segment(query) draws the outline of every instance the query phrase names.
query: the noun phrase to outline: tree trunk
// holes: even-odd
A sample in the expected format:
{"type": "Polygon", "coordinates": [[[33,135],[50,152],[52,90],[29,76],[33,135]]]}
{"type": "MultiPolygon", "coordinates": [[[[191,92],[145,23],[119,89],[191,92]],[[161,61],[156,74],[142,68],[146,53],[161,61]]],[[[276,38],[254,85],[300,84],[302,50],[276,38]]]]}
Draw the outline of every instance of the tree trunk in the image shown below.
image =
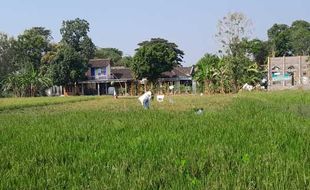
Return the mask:
{"type": "Polygon", "coordinates": [[[220,93],[224,94],[225,92],[224,87],[224,83],[222,79],[220,80],[221,88],[221,92],[220,93]]]}
{"type": "Polygon", "coordinates": [[[238,81],[237,79],[234,79],[234,92],[237,93],[239,88],[238,81]]]}
{"type": "Polygon", "coordinates": [[[30,97],[33,97],[33,86],[34,85],[30,84],[30,97]]]}

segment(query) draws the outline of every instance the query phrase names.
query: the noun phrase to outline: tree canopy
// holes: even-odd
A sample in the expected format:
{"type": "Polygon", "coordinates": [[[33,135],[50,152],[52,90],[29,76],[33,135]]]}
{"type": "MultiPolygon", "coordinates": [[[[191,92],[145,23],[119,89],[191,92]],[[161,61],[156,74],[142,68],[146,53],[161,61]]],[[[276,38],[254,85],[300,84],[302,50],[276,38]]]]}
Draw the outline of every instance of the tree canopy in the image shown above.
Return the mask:
{"type": "Polygon", "coordinates": [[[122,55],[123,57],[123,52],[120,50],[116,48],[99,48],[96,50],[95,57],[95,58],[108,59],[110,59],[114,65],[121,65],[122,55]]]}
{"type": "MultiPolygon", "coordinates": [[[[96,58],[111,59],[114,66],[122,66],[131,67],[136,79],[146,78],[155,83],[162,73],[182,64],[184,52],[174,43],[162,38],[155,38],[139,43],[134,56],[124,56],[122,51],[116,48],[96,48],[89,35],[90,27],[89,23],[84,19],[76,18],[77,19],[63,21],[60,31],[62,38],[60,42],[54,42],[50,30],[43,27],[34,27],[27,29],[16,37],[10,37],[4,33],[0,33],[0,86],[4,87],[10,93],[20,96],[33,96],[43,94],[45,88],[51,85],[62,85],[75,84],[83,80],[88,67],[89,59],[96,58]]],[[[296,20],[290,25],[275,23],[267,32],[269,40],[251,39],[252,23],[241,11],[228,14],[219,20],[216,36],[220,44],[219,55],[207,54],[196,63],[195,77],[198,82],[204,85],[205,90],[212,92],[237,92],[244,83],[256,84],[265,71],[268,56],[293,56],[310,55],[310,23],[304,20],[296,20]]]]}
{"type": "Polygon", "coordinates": [[[246,17],[243,13],[239,12],[233,12],[235,13],[230,13],[228,14],[220,20],[218,22],[218,31],[216,35],[216,37],[218,40],[221,46],[221,50],[219,51],[224,54],[231,55],[235,55],[239,49],[237,46],[244,39],[248,39],[252,31],[252,21],[246,17]]]}
{"type": "Polygon", "coordinates": [[[14,69],[13,61],[15,54],[13,47],[15,41],[13,38],[7,37],[9,36],[3,33],[0,33],[0,81],[8,74],[12,72],[14,69]]]}
{"type": "MultiPolygon", "coordinates": [[[[243,13],[236,12],[234,13],[230,13],[226,16],[219,20],[217,37],[221,45],[221,49],[220,51],[224,57],[223,57],[220,65],[223,66],[225,63],[225,69],[229,74],[227,78],[232,85],[225,85],[234,90],[234,92],[238,92],[242,84],[247,81],[246,79],[248,78],[248,82],[252,81],[248,68],[255,64],[250,58],[249,55],[250,50],[254,50],[254,46],[249,46],[248,39],[251,32],[251,20],[246,17],[243,13]]],[[[257,52],[253,51],[252,55],[257,55],[257,52]]],[[[222,80],[221,88],[225,87],[222,80]]],[[[229,89],[224,91],[230,91],[229,89]]],[[[254,45],[254,43],[251,44],[254,45]]]]}
{"type": "Polygon", "coordinates": [[[93,58],[95,51],[95,46],[88,35],[89,29],[89,23],[85,20],[83,20],[78,18],[74,20],[64,21],[60,32],[62,36],[61,44],[60,45],[53,56],[51,69],[51,76],[55,85],[66,85],[72,82],[72,84],[84,79],[88,66],[89,59],[93,58]]]}
{"type": "Polygon", "coordinates": [[[181,65],[182,60],[184,55],[184,52],[178,48],[176,44],[160,38],[153,38],[149,41],[144,41],[138,44],[139,46],[135,53],[131,67],[136,76],[137,80],[145,77],[154,82],[159,78],[162,72],[169,71],[173,69],[173,67],[181,65]]]}
{"type": "Polygon", "coordinates": [[[65,44],[68,46],[72,48],[77,52],[78,52],[87,59],[90,59],[94,57],[96,47],[95,46],[92,41],[88,35],[89,29],[90,31],[89,24],[86,20],[78,18],[74,19],[76,20],[71,20],[63,21],[62,27],[60,30],[62,37],[61,43],[65,44]]]}
{"type": "Polygon", "coordinates": [[[57,85],[66,85],[70,83],[74,84],[75,83],[85,78],[85,73],[87,70],[87,61],[73,48],[69,46],[65,45],[62,45],[58,50],[56,54],[51,63],[51,72],[50,74],[54,84],[57,85]]]}
{"type": "Polygon", "coordinates": [[[293,56],[310,55],[310,23],[306,21],[302,20],[298,20],[293,22],[291,26],[289,26],[285,24],[274,24],[268,31],[268,39],[271,45],[272,49],[272,55],[275,56],[293,56]]]}
{"type": "Polygon", "coordinates": [[[52,38],[51,35],[51,31],[42,27],[33,27],[33,28],[25,30],[24,33],[18,36],[15,45],[14,43],[15,53],[15,64],[19,69],[27,67],[32,68],[33,68],[37,71],[38,71],[41,65],[41,60],[44,54],[45,55],[50,49],[50,42],[52,38]]]}

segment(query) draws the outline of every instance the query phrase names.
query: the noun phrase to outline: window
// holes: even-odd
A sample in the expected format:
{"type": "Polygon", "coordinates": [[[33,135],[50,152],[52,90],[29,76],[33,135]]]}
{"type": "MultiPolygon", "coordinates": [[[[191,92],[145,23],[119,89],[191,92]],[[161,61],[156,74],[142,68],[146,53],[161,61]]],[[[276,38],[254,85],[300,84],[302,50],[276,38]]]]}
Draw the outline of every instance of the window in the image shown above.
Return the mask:
{"type": "Polygon", "coordinates": [[[105,67],[103,67],[102,70],[103,75],[107,75],[107,68],[105,67]]]}
{"type": "Polygon", "coordinates": [[[95,76],[95,68],[91,68],[91,76],[95,76]]]}
{"type": "Polygon", "coordinates": [[[101,72],[101,68],[98,68],[97,70],[98,76],[100,76],[102,71],[101,72]]]}

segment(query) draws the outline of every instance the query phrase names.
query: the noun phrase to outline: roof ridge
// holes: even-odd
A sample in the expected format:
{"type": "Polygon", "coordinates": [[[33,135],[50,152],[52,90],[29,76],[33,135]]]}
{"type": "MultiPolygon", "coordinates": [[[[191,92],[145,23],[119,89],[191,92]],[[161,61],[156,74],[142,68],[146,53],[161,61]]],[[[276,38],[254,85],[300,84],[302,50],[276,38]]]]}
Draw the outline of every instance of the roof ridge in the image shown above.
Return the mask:
{"type": "MultiPolygon", "coordinates": [[[[188,74],[183,71],[179,69],[177,69],[178,71],[185,75],[191,75],[189,74],[188,74]]],[[[173,69],[180,68],[189,68],[191,67],[186,67],[180,66],[182,67],[176,67],[173,69]]]]}

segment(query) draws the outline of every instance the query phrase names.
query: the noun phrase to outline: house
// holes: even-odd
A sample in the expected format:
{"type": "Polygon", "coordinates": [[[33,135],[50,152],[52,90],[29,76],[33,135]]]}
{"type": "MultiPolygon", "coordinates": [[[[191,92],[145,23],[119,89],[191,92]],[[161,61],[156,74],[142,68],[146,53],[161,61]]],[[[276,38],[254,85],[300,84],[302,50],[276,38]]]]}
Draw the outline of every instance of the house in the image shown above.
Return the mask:
{"type": "Polygon", "coordinates": [[[293,57],[276,57],[268,58],[268,89],[271,90],[277,90],[302,87],[303,88],[310,88],[309,77],[310,79],[310,61],[308,56],[295,56],[293,57]]]}
{"type": "Polygon", "coordinates": [[[86,74],[88,80],[104,80],[112,78],[111,75],[111,60],[107,59],[93,59],[89,61],[89,64],[90,66],[86,74]]]}
{"type": "MultiPolygon", "coordinates": [[[[134,79],[133,72],[129,68],[125,67],[112,67],[113,64],[110,59],[93,59],[89,61],[89,66],[88,70],[85,74],[85,80],[82,81],[75,85],[70,85],[63,94],[66,95],[112,95],[115,89],[118,95],[138,95],[142,93],[146,89],[144,85],[139,81],[134,79]]],[[[172,85],[174,86],[173,93],[191,93],[196,91],[196,83],[192,79],[194,68],[192,67],[176,67],[171,71],[162,73],[158,81],[161,87],[158,89],[161,93],[172,92],[168,90],[168,87],[172,85]]],[[[52,91],[48,93],[55,95],[59,92],[52,91]]]]}
{"type": "Polygon", "coordinates": [[[159,79],[160,86],[163,86],[164,90],[164,91],[168,91],[167,86],[174,86],[173,91],[173,93],[196,93],[196,83],[193,79],[194,70],[194,66],[189,67],[185,67],[177,66],[179,67],[174,67],[173,70],[165,72],[162,73],[160,78],[159,79]]]}
{"type": "Polygon", "coordinates": [[[111,67],[112,63],[110,59],[93,59],[89,61],[89,68],[87,72],[86,71],[86,76],[87,80],[80,82],[81,86],[80,87],[80,91],[82,95],[106,95],[111,94],[109,88],[114,88],[118,90],[120,94],[124,95],[128,93],[129,88],[133,85],[134,78],[132,73],[130,69],[125,67],[111,67]]]}

